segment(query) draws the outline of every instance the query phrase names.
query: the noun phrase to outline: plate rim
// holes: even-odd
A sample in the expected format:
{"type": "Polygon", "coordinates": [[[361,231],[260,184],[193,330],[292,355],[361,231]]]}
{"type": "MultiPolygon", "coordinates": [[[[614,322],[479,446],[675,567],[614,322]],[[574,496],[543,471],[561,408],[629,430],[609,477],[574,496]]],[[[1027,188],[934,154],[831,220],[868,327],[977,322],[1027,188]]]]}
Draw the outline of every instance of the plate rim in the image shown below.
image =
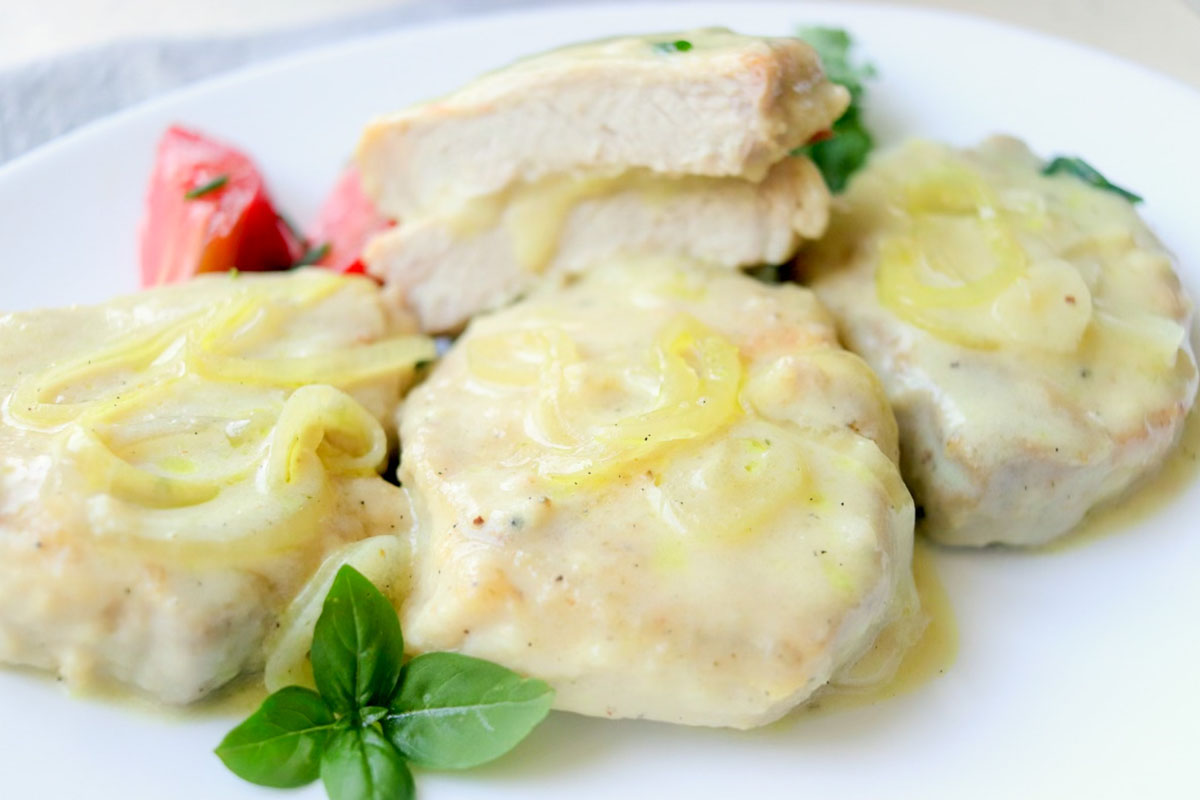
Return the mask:
{"type": "MultiPolygon", "coordinates": [[[[395,37],[407,37],[421,34],[422,30],[438,30],[443,26],[458,29],[480,30],[498,19],[506,20],[510,17],[523,18],[534,12],[523,10],[516,12],[505,12],[439,21],[425,25],[408,25],[348,38],[342,41],[310,48],[236,69],[164,94],[95,121],[32,151],[29,155],[38,155],[32,162],[36,169],[54,169],[54,164],[43,160],[84,152],[95,152],[92,137],[98,133],[107,136],[128,123],[141,125],[140,115],[151,113],[160,108],[169,110],[172,104],[184,104],[203,98],[210,92],[223,92],[247,80],[261,80],[263,76],[279,72],[285,73],[303,65],[328,57],[332,59],[354,59],[357,48],[371,48],[370,42],[395,37]]],[[[990,30],[1007,30],[1021,41],[1042,40],[1046,45],[1064,52],[1074,51],[1076,57],[1085,58],[1089,52],[1092,58],[1085,63],[1097,64],[1112,61],[1112,68],[1121,70],[1138,82],[1148,77],[1165,78],[1169,80],[1153,82],[1154,86],[1169,87],[1172,82],[1169,76],[1159,75],[1153,70],[1101,51],[1050,35],[1042,35],[1038,32],[1002,23],[975,15],[923,9],[903,8],[899,9],[887,8],[868,3],[823,2],[800,5],[795,3],[761,2],[753,5],[792,20],[799,21],[805,18],[816,18],[824,12],[849,19],[860,12],[874,19],[883,20],[902,17],[906,19],[917,16],[916,11],[924,19],[967,25],[980,36],[987,36],[990,30]]],[[[1088,550],[1080,551],[1075,557],[1084,567],[1089,560],[1103,560],[1114,555],[1107,550],[1116,547],[1118,553],[1123,547],[1138,547],[1135,537],[1112,537],[1100,547],[1089,548],[1092,556],[1085,555],[1088,550]]],[[[715,16],[720,15],[733,18],[738,10],[752,6],[731,0],[729,2],[696,4],[693,8],[704,9],[697,12],[715,16]]],[[[509,791],[517,784],[505,783],[491,784],[486,774],[477,779],[480,790],[462,793],[474,797],[494,789],[499,794],[509,791]]],[[[644,10],[652,7],[661,12],[676,7],[677,3],[660,2],[641,4],[607,4],[608,8],[644,10]]],[[[596,13],[583,7],[569,8],[555,10],[573,20],[581,13],[596,13]]],[[[455,796],[454,789],[461,788],[457,785],[438,786],[437,797],[455,796]]],[[[918,695],[898,698],[893,713],[900,713],[903,705],[918,695]]],[[[0,182],[13,178],[12,172],[0,166],[0,182]]],[[[695,737],[689,736],[689,729],[683,729],[685,733],[676,739],[685,745],[695,737]]],[[[423,787],[434,780],[434,773],[425,773],[421,779],[423,787]]],[[[1193,104],[1198,98],[1192,93],[1178,95],[1165,89],[1167,95],[1192,98],[1193,104]]],[[[1200,277],[1200,261],[1196,261],[1194,269],[1188,270],[1188,274],[1200,277]]],[[[975,560],[975,551],[960,551],[963,559],[975,560]]],[[[986,787],[976,785],[980,797],[988,796],[986,787]]],[[[852,712],[841,718],[849,725],[856,712],[852,712]]],[[[188,753],[186,765],[194,770],[193,756],[188,753]]],[[[1172,531],[1174,536],[1184,540],[1186,531],[1172,531]]],[[[957,785],[947,780],[942,785],[943,790],[957,785]]],[[[959,661],[955,667],[955,671],[966,667],[966,662],[959,661]]],[[[1189,695],[1185,700],[1193,703],[1200,695],[1189,695]]],[[[877,730],[887,732],[887,723],[883,722],[877,730]]],[[[896,796],[909,796],[902,789],[897,789],[896,796]]],[[[962,607],[956,593],[954,600],[956,607],[962,607]]],[[[1013,788],[1009,781],[997,785],[1013,788]]],[[[534,787],[537,791],[547,791],[539,784],[534,787]]],[[[1187,242],[1200,242],[1198,238],[1190,237],[1187,242]]],[[[1146,784],[1145,788],[1151,788],[1161,784],[1146,784]]],[[[303,793],[303,797],[316,796],[311,793],[303,793]]],[[[178,753],[179,749],[173,746],[172,753],[178,753]]],[[[1186,108],[1200,108],[1196,105],[1190,105],[1186,108]]],[[[20,161],[30,160],[23,156],[20,161]]],[[[988,561],[997,561],[993,556],[988,561]]],[[[936,706],[925,706],[930,710],[936,706]]],[[[1181,547],[1183,541],[1176,541],[1181,547]]],[[[434,794],[431,787],[427,791],[434,794]]],[[[49,210],[44,213],[54,214],[49,210]]],[[[243,796],[239,791],[236,796],[243,796]]]]}

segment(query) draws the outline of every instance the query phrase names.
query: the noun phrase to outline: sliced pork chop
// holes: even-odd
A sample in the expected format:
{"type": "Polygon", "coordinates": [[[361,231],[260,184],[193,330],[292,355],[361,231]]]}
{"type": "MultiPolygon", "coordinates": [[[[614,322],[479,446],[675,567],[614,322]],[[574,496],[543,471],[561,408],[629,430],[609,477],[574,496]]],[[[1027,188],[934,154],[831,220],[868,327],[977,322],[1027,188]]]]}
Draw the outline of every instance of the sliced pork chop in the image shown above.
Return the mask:
{"type": "Polygon", "coordinates": [[[895,424],[877,381],[862,361],[838,347],[830,318],[809,292],[794,286],[768,286],[736,273],[635,263],[589,274],[571,288],[544,292],[498,313],[478,317],[402,409],[402,482],[419,499],[411,592],[403,608],[406,644],[417,651],[450,649],[485,658],[552,683],[558,708],[603,717],[640,717],[686,724],[749,727],[774,720],[830,681],[839,682],[891,621],[903,632],[879,664],[892,666],[919,626],[911,571],[913,508],[896,464],[895,424]]]}
{"type": "Polygon", "coordinates": [[[375,120],[364,133],[357,153],[365,190],[384,214],[400,220],[457,207],[468,200],[559,174],[613,175],[636,167],[667,175],[737,176],[756,181],[791,151],[831,125],[849,103],[845,89],[826,80],[815,52],[799,39],[742,36],[721,28],[639,37],[625,37],[577,45],[525,59],[481,78],[449,96],[375,120]]]}
{"type": "Polygon", "coordinates": [[[97,306],[0,315],[0,661],[52,670],[77,688],[110,681],[129,685],[168,703],[190,703],[263,662],[262,642],[278,614],[330,550],[370,535],[403,532],[409,517],[404,493],[379,478],[389,449],[385,426],[410,378],[414,359],[430,357],[428,340],[392,336],[374,283],[320,272],[301,272],[283,276],[208,277],[97,306]]]}
{"type": "Polygon", "coordinates": [[[611,179],[552,179],[496,199],[455,218],[429,217],[412,221],[373,239],[364,256],[370,272],[384,281],[386,298],[416,316],[422,331],[443,332],[460,329],[474,314],[503,306],[542,282],[575,275],[616,256],[652,256],[681,257],[729,268],[787,261],[802,240],[819,236],[826,226],[829,195],[817,168],[807,159],[796,157],[783,160],[759,184],[740,178],[698,178],[666,179],[642,173],[611,179]]]}
{"type": "Polygon", "coordinates": [[[836,316],[847,346],[864,357],[881,377],[900,424],[905,477],[925,515],[918,529],[939,541],[959,545],[1040,544],[1070,531],[1092,507],[1118,497],[1157,468],[1178,438],[1197,389],[1196,361],[1188,338],[1193,309],[1173,269],[1171,257],[1125,198],[1066,175],[1046,177],[1039,159],[1015,139],[995,138],[967,152],[928,142],[913,142],[878,158],[853,181],[833,217],[829,235],[801,257],[801,272],[836,316]]]}

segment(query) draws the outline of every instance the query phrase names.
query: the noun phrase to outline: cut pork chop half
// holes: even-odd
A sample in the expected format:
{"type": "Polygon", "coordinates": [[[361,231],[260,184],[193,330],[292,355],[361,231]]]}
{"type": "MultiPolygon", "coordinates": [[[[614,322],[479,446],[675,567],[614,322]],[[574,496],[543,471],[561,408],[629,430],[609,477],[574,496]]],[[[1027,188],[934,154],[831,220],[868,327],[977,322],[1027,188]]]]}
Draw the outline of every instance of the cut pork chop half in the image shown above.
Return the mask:
{"type": "Polygon", "coordinates": [[[758,264],[783,262],[792,256],[801,240],[819,237],[827,223],[829,195],[817,168],[805,158],[785,158],[758,184],[741,178],[663,178],[642,172],[611,179],[551,179],[473,205],[456,217],[428,217],[412,221],[373,239],[364,254],[370,272],[385,282],[385,295],[393,305],[413,313],[423,331],[439,332],[457,331],[476,313],[501,307],[542,282],[577,275],[616,256],[658,256],[686,258],[732,269],[758,264]]]}
{"type": "Polygon", "coordinates": [[[559,174],[616,174],[636,167],[667,175],[739,176],[757,181],[791,151],[831,125],[849,103],[846,90],[826,80],[816,53],[800,39],[743,36],[721,28],[651,36],[617,38],[572,46],[529,58],[483,77],[446,97],[377,119],[366,130],[357,151],[365,190],[384,214],[403,219],[458,207],[468,200],[559,174]]]}

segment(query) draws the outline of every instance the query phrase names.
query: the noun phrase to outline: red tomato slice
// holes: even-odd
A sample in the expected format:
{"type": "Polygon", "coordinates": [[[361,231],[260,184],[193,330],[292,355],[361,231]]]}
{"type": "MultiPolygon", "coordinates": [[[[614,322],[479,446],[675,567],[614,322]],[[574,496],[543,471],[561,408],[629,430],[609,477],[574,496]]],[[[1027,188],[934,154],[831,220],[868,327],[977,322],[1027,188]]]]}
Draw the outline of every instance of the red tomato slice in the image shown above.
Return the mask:
{"type": "Polygon", "coordinates": [[[359,274],[366,272],[361,258],[362,252],[368,240],[378,233],[396,224],[380,214],[362,189],[360,175],[356,167],[350,165],[340,175],[309,230],[309,240],[314,248],[328,246],[328,250],[316,263],[342,273],[359,274]]]}
{"type": "Polygon", "coordinates": [[[262,177],[248,157],[230,146],[179,126],[170,127],[160,141],[147,195],[146,209],[140,233],[142,286],[151,286],[181,281],[200,273],[232,269],[255,271],[289,268],[300,256],[304,247],[278,215],[264,187],[262,177]]]}

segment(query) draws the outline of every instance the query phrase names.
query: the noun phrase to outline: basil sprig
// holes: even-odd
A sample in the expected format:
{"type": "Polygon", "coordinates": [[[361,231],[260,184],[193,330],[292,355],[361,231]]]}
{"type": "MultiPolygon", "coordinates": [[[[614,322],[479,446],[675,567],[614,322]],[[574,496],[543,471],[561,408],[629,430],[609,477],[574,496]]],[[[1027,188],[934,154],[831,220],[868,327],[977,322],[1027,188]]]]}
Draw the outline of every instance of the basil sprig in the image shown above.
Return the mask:
{"type": "Polygon", "coordinates": [[[822,27],[806,27],[799,30],[799,36],[817,52],[827,77],[831,82],[844,86],[850,93],[851,103],[843,114],[833,124],[830,138],[797,148],[792,155],[806,155],[817,165],[831,191],[838,192],[843,190],[852,174],[862,167],[874,145],[874,141],[862,118],[862,107],[866,82],[877,74],[874,66],[868,63],[855,63],[849,58],[854,43],[848,32],[841,29],[822,27]]]}
{"type": "Polygon", "coordinates": [[[1042,174],[1049,176],[1060,174],[1070,175],[1096,188],[1117,194],[1134,205],[1143,201],[1142,197],[1110,182],[1097,170],[1081,158],[1077,157],[1057,156],[1042,168],[1042,174]]]}
{"type": "Polygon", "coordinates": [[[215,753],[237,776],[259,785],[288,788],[306,785],[320,777],[331,800],[406,800],[416,794],[408,763],[438,769],[461,769],[485,763],[507,752],[527,735],[548,713],[554,693],[543,681],[525,678],[494,663],[454,653],[431,653],[418,656],[402,666],[403,642],[398,616],[390,603],[365,577],[349,566],[342,566],[333,581],[314,631],[311,655],[317,692],[292,685],[269,696],[258,710],[228,734],[215,753]]]}

